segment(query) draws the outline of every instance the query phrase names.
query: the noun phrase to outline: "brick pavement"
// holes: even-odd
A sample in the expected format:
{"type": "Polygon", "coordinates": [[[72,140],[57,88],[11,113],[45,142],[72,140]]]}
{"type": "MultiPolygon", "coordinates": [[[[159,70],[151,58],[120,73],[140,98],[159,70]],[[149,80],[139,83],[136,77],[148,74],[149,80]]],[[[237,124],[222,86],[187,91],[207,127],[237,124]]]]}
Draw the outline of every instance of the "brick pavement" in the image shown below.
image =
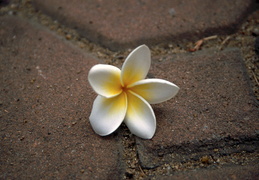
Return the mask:
{"type": "Polygon", "coordinates": [[[20,18],[10,17],[0,17],[0,36],[2,37],[0,41],[1,83],[1,89],[0,94],[1,100],[1,162],[0,179],[49,179],[79,179],[90,178],[107,179],[112,175],[121,179],[123,175],[124,167],[122,159],[120,138],[116,136],[112,136],[104,138],[97,136],[92,130],[88,120],[95,95],[88,83],[87,76],[90,67],[100,61],[90,55],[84,53],[53,34],[47,30],[34,26],[20,18]]]}
{"type": "MultiPolygon", "coordinates": [[[[89,86],[87,80],[87,74],[91,66],[102,61],[87,52],[80,50],[61,37],[39,25],[31,23],[27,20],[18,17],[0,16],[0,72],[1,78],[0,104],[1,112],[0,116],[1,124],[1,157],[0,178],[20,179],[36,178],[85,179],[89,178],[94,179],[124,178],[126,170],[122,133],[119,131],[107,137],[100,137],[92,132],[88,119],[93,100],[96,95],[89,86]]],[[[213,49],[208,49],[195,53],[153,57],[153,62],[149,76],[166,79],[179,85],[181,89],[175,98],[167,102],[153,106],[157,117],[157,132],[152,140],[142,140],[136,137],[136,150],[139,163],[144,170],[160,166],[165,163],[197,161],[204,155],[221,156],[242,152],[247,153],[257,153],[258,141],[258,102],[255,100],[243,62],[243,58],[239,49],[233,48],[220,51],[213,49]]],[[[211,11],[206,3],[201,3],[197,0],[192,1],[187,5],[178,1],[171,5],[168,1],[164,1],[163,6],[158,6],[155,2],[133,1],[123,4],[116,1],[104,4],[100,1],[94,1],[86,6],[85,1],[70,1],[72,5],[64,1],[41,1],[33,0],[35,6],[65,24],[76,29],[91,40],[112,49],[117,49],[129,47],[133,48],[143,42],[148,43],[168,42],[174,40],[180,40],[184,36],[189,39],[226,32],[232,32],[243,18],[253,1],[237,1],[232,2],[218,1],[213,4],[215,11],[211,11]],[[123,14],[129,14],[138,21],[130,21],[123,14]],[[170,18],[176,19],[171,23],[170,18]],[[77,18],[79,13],[81,18],[77,18]]],[[[227,165],[218,169],[208,168],[176,173],[173,169],[164,176],[146,176],[146,178],[204,179],[208,177],[238,179],[246,178],[253,179],[258,176],[257,170],[258,162],[254,162],[246,165],[227,165]]]]}
{"type": "Polygon", "coordinates": [[[165,173],[165,175],[161,175],[156,177],[148,177],[151,178],[162,180],[166,180],[170,179],[171,180],[199,180],[204,179],[217,180],[222,179],[239,180],[249,179],[254,180],[252,179],[257,179],[259,175],[258,170],[259,167],[258,163],[252,163],[250,164],[245,166],[239,165],[225,166],[221,168],[214,168],[202,169],[198,171],[197,170],[193,170],[188,172],[175,173],[174,175],[167,175],[171,173],[165,173]]]}
{"type": "Polygon", "coordinates": [[[179,0],[175,1],[168,0],[152,1],[139,1],[135,0],[129,1],[112,0],[107,3],[106,1],[62,0],[57,1],[49,0],[34,0],[35,7],[49,15],[54,19],[59,21],[79,31],[81,35],[96,43],[100,44],[113,50],[123,49],[128,47],[133,48],[141,44],[153,44],[179,41],[182,42],[187,39],[197,39],[216,34],[224,34],[233,32],[242,21],[252,6],[252,0],[240,0],[228,1],[222,0],[212,1],[196,0],[188,1],[190,0],[183,1],[179,0]]]}
{"type": "MultiPolygon", "coordinates": [[[[258,121],[259,117],[258,104],[255,99],[248,80],[249,79],[243,62],[241,52],[237,49],[228,49],[222,52],[211,48],[211,50],[201,51],[197,53],[160,57],[164,61],[155,63],[154,62],[151,71],[151,75],[157,77],[168,80],[175,83],[181,88],[177,96],[171,100],[154,106],[154,110],[157,117],[157,131],[152,141],[148,141],[137,139],[137,144],[139,156],[143,166],[149,168],[157,166],[161,163],[178,160],[175,156],[180,156],[187,155],[191,158],[190,154],[204,151],[202,147],[206,144],[212,151],[214,146],[220,148],[221,153],[225,153],[224,149],[244,143],[248,139],[252,141],[249,149],[255,149],[258,145],[258,121]],[[164,155],[170,153],[175,155],[171,158],[163,158],[164,155]],[[253,141],[257,142],[255,145],[253,141]]],[[[242,147],[233,149],[237,152],[246,151],[242,147]]]]}

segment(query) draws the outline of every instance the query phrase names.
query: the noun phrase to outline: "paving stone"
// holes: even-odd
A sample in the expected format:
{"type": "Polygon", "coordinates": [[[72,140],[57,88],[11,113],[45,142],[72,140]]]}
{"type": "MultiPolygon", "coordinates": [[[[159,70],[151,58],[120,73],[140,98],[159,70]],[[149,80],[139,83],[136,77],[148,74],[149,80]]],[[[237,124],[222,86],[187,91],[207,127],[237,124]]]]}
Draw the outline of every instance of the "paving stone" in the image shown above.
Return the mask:
{"type": "Polygon", "coordinates": [[[166,0],[156,1],[136,0],[128,1],[112,0],[108,3],[105,1],[85,0],[61,0],[57,1],[49,0],[33,0],[34,4],[36,8],[49,15],[54,19],[59,21],[75,29],[90,40],[114,50],[126,48],[133,48],[141,44],[154,44],[164,42],[169,42],[182,41],[184,39],[196,39],[211,35],[224,34],[233,32],[250,10],[254,0],[241,0],[227,1],[223,0],[213,1],[194,0],[190,1],[174,0],[176,1],[166,0]]]}
{"type": "Polygon", "coordinates": [[[215,148],[218,149],[217,154],[224,155],[243,151],[254,152],[259,144],[258,127],[259,114],[258,105],[249,83],[249,79],[243,62],[241,52],[237,49],[230,49],[223,51],[217,52],[217,50],[206,50],[195,53],[161,57],[153,63],[149,77],[156,77],[169,80],[179,86],[180,90],[176,97],[169,101],[159,104],[153,106],[157,119],[157,130],[155,135],[152,140],[144,140],[137,138],[137,150],[141,165],[145,168],[153,168],[164,162],[181,161],[196,159],[205,154],[212,153],[215,148]]]}
{"type": "Polygon", "coordinates": [[[93,132],[89,123],[88,118],[95,95],[88,83],[87,76],[90,67],[99,61],[93,57],[79,50],[64,40],[57,37],[53,34],[40,26],[33,25],[17,17],[6,16],[0,18],[0,64],[1,87],[0,94],[0,104],[1,112],[0,117],[1,123],[0,127],[1,141],[0,160],[1,164],[0,171],[0,179],[108,179],[111,175],[115,178],[121,179],[124,172],[124,165],[121,159],[121,145],[120,141],[116,135],[102,138],[93,132]]]}
{"type": "Polygon", "coordinates": [[[174,180],[207,180],[209,176],[209,179],[212,180],[226,179],[233,180],[242,180],[246,179],[247,180],[251,180],[258,179],[259,175],[258,171],[259,165],[258,163],[252,163],[248,165],[238,165],[226,166],[216,169],[202,169],[184,172],[185,173],[176,173],[172,175],[163,175],[155,177],[149,177],[149,179],[156,179],[165,180],[169,179],[174,180]]]}

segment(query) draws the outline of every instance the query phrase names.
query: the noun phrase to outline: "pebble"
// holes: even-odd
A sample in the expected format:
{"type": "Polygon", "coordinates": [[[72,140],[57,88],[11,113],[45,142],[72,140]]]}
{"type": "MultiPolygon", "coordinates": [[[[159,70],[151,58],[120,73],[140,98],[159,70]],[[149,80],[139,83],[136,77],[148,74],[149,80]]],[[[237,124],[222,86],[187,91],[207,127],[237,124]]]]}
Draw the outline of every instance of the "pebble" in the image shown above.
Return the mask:
{"type": "Polygon", "coordinates": [[[71,34],[67,34],[66,37],[67,40],[70,40],[72,38],[71,34]]]}
{"type": "Polygon", "coordinates": [[[10,8],[11,6],[11,9],[15,9],[19,6],[16,4],[11,4],[10,8]]]}
{"type": "Polygon", "coordinates": [[[259,28],[255,27],[257,28],[255,28],[252,30],[252,34],[255,36],[258,36],[259,34],[259,28]]]}
{"type": "Polygon", "coordinates": [[[176,12],[174,8],[170,8],[168,12],[169,12],[169,13],[173,18],[175,16],[176,12]]]}
{"type": "Polygon", "coordinates": [[[209,164],[209,157],[208,156],[204,156],[200,159],[203,164],[209,164]]]}

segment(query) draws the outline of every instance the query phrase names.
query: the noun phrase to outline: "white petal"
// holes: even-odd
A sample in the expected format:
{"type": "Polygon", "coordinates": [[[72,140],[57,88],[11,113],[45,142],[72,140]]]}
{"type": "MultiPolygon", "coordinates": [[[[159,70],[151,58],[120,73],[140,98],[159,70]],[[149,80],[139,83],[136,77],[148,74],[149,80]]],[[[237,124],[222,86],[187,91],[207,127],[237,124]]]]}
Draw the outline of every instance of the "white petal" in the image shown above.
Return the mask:
{"type": "Polygon", "coordinates": [[[178,92],[179,91],[179,87],[176,85],[168,81],[160,79],[143,79],[145,80],[141,80],[131,85],[129,88],[131,90],[145,99],[148,103],[153,104],[160,103],[170,99],[175,96],[178,92]]]}
{"type": "Polygon", "coordinates": [[[156,128],[156,120],[155,115],[151,106],[142,98],[136,94],[132,92],[128,91],[127,96],[128,103],[128,107],[125,120],[124,121],[125,123],[132,133],[144,139],[151,139],[153,136],[155,132],[156,128]]]}
{"type": "Polygon", "coordinates": [[[88,76],[88,79],[90,84],[96,93],[105,97],[113,97],[121,93],[122,89],[121,90],[120,76],[121,70],[114,66],[108,65],[99,64],[94,66],[90,69],[88,76]]]}
{"type": "Polygon", "coordinates": [[[137,81],[145,78],[149,70],[151,63],[151,54],[149,48],[145,45],[141,45],[131,52],[126,59],[122,67],[122,71],[121,80],[122,84],[125,86],[129,85],[137,81]]]}
{"type": "Polygon", "coordinates": [[[92,127],[96,133],[102,136],[104,136],[110,134],[116,130],[124,120],[127,108],[127,98],[125,93],[121,93],[121,94],[115,97],[110,98],[106,98],[98,95],[94,102],[91,114],[89,119],[92,126],[92,127]]]}

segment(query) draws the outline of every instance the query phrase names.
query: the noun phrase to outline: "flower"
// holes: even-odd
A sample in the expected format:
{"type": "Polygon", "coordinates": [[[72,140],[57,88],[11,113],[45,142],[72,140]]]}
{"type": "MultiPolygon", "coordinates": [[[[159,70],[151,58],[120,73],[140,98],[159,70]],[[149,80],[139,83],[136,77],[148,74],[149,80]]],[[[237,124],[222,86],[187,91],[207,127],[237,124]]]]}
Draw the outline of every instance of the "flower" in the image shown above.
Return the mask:
{"type": "Polygon", "coordinates": [[[94,101],[91,114],[89,119],[93,129],[98,135],[105,136],[110,134],[113,132],[124,122],[132,133],[144,139],[151,139],[155,133],[156,127],[156,117],[150,104],[160,103],[170,99],[176,95],[179,89],[179,87],[168,81],[160,79],[145,79],[151,64],[151,54],[149,48],[145,45],[141,45],[131,52],[124,62],[121,70],[115,66],[100,64],[94,66],[90,69],[88,77],[89,82],[93,89],[98,95],[94,101]]]}

